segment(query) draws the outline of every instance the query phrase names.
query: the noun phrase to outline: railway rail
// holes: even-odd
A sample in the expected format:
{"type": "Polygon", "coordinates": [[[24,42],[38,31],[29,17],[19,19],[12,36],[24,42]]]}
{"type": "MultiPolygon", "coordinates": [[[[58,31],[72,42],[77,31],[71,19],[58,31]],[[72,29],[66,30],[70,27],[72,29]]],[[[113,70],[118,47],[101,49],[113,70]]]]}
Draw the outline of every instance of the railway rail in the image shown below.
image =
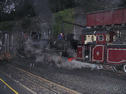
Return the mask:
{"type": "Polygon", "coordinates": [[[6,75],[10,75],[9,76],[17,81],[18,81],[33,91],[37,93],[35,94],[81,94],[81,93],[70,89],[62,86],[50,81],[40,77],[29,72],[17,67],[10,64],[7,64],[6,67],[5,71],[4,69],[1,69],[1,71],[3,71],[6,75]]]}

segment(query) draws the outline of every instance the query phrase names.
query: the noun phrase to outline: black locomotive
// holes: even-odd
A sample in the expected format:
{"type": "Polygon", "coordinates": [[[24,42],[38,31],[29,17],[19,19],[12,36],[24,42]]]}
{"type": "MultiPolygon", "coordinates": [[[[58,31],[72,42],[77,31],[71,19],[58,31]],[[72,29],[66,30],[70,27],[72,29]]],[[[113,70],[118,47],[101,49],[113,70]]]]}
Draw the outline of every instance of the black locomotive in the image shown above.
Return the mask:
{"type": "Polygon", "coordinates": [[[71,49],[75,51],[77,50],[77,47],[78,41],[73,39],[74,35],[73,34],[69,34],[62,40],[43,39],[42,38],[41,34],[40,33],[32,32],[31,33],[25,32],[11,32],[11,33],[7,31],[0,31],[0,60],[6,59],[8,60],[18,55],[18,56],[30,58],[30,57],[34,57],[37,54],[47,53],[45,52],[48,51],[54,52],[59,55],[67,56],[71,57],[69,56],[67,51],[70,49],[71,49]]]}

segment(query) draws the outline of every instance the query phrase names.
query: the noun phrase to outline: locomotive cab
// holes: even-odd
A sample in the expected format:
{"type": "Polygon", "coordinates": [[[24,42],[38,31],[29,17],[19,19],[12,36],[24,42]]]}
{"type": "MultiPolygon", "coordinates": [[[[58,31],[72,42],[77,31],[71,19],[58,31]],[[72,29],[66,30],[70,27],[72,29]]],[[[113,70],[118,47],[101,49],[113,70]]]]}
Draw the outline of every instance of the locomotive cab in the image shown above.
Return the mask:
{"type": "Polygon", "coordinates": [[[82,61],[89,60],[90,62],[91,58],[91,45],[95,45],[96,43],[96,36],[95,32],[86,32],[82,34],[82,43],[80,44],[78,44],[77,49],[77,59],[80,60],[84,60],[82,61]]]}
{"type": "MultiPolygon", "coordinates": [[[[111,44],[114,40],[115,42],[116,37],[116,33],[112,31],[95,31],[91,32],[87,32],[83,33],[82,38],[82,44],[79,44],[78,46],[77,55],[77,59],[85,61],[93,62],[91,61],[99,62],[103,62],[104,60],[103,61],[103,56],[100,57],[97,56],[98,54],[99,53],[95,54],[94,55],[96,49],[98,50],[102,50],[104,49],[104,45],[111,44]],[[96,58],[94,57],[98,57],[98,59],[96,58]]],[[[103,51],[96,51],[97,52],[101,52],[101,56],[102,55],[103,55],[102,52],[105,52],[103,51]]]]}

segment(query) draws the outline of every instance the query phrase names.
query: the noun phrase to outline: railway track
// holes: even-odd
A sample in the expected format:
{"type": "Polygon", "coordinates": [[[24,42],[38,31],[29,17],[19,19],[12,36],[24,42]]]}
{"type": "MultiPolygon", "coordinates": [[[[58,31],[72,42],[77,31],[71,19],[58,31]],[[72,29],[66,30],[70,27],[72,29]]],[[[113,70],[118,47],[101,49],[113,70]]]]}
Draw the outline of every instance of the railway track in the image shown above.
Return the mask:
{"type": "Polygon", "coordinates": [[[9,76],[13,79],[14,79],[19,82],[33,91],[35,92],[33,93],[40,94],[81,94],[81,93],[70,89],[62,86],[50,81],[38,76],[31,73],[22,69],[17,67],[10,64],[7,64],[6,67],[1,69],[1,71],[5,73],[5,74],[9,76]]]}

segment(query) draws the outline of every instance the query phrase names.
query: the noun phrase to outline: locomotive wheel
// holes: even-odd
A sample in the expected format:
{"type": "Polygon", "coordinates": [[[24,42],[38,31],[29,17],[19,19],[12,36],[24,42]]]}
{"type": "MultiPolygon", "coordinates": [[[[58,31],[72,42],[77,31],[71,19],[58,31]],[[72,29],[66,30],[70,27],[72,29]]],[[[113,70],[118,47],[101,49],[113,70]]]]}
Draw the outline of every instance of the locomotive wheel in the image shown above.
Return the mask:
{"type": "Polygon", "coordinates": [[[57,46],[59,47],[57,48],[62,48],[63,46],[62,42],[61,44],[60,42],[57,46]]]}
{"type": "Polygon", "coordinates": [[[123,66],[123,70],[126,74],[126,64],[124,65],[123,66]]]}
{"type": "Polygon", "coordinates": [[[123,70],[122,69],[122,67],[120,66],[113,66],[113,70],[116,72],[123,70]]]}
{"type": "Polygon", "coordinates": [[[113,69],[116,73],[118,70],[116,66],[113,66],[113,69]]]}

